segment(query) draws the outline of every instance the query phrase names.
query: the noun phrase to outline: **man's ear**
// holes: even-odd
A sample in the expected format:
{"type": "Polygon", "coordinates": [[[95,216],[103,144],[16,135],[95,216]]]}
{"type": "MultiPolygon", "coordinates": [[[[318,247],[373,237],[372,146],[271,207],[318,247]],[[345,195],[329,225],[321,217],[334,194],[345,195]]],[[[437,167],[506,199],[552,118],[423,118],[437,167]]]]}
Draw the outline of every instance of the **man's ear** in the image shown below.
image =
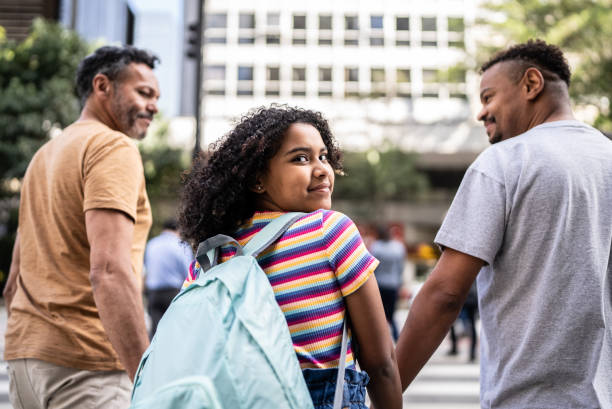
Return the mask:
{"type": "Polygon", "coordinates": [[[99,96],[97,97],[107,98],[110,94],[112,85],[108,77],[103,74],[99,73],[94,76],[92,83],[92,94],[99,96]]]}
{"type": "Polygon", "coordinates": [[[532,101],[536,99],[540,94],[544,88],[545,81],[541,72],[537,68],[533,67],[529,67],[525,72],[522,79],[523,83],[523,88],[527,100],[532,101]]]}

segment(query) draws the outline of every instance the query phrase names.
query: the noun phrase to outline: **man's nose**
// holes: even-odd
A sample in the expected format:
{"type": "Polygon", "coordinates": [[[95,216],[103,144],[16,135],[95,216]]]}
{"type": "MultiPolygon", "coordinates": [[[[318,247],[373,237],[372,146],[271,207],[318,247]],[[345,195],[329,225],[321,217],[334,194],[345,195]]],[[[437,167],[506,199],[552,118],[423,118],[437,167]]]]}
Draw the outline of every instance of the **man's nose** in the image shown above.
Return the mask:
{"type": "Polygon", "coordinates": [[[484,121],[486,117],[487,112],[486,111],[485,107],[483,107],[479,112],[477,115],[477,120],[480,121],[484,121]]]}
{"type": "Polygon", "coordinates": [[[146,110],[152,114],[156,114],[158,112],[157,101],[158,100],[152,100],[154,101],[149,101],[147,105],[146,110]]]}

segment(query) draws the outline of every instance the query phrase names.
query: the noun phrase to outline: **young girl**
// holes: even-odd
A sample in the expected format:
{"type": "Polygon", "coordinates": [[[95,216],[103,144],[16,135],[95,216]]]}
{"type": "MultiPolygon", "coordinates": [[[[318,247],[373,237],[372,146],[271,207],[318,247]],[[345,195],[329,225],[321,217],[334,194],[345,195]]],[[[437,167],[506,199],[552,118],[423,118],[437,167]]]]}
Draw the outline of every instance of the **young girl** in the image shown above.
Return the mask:
{"type": "MultiPolygon", "coordinates": [[[[377,285],[372,273],[379,262],[368,253],[353,222],[341,213],[330,210],[335,172],[341,173],[340,153],[327,123],[319,113],[285,106],[275,106],[268,108],[260,108],[244,116],[235,128],[215,145],[208,160],[199,159],[187,177],[179,217],[182,236],[195,247],[202,241],[218,234],[231,235],[243,246],[270,221],[286,212],[306,212],[273,244],[256,258],[269,279],[277,301],[287,320],[295,350],[316,409],[331,408],[335,386],[346,310],[350,318],[346,379],[349,392],[342,407],[365,408],[365,384],[373,404],[378,408],[402,408],[401,387],[392,344],[377,285]],[[359,347],[358,361],[362,372],[355,371],[354,338],[359,347]]],[[[235,254],[235,247],[227,245],[222,248],[219,261],[226,261],[235,254]]],[[[199,267],[196,262],[187,281],[197,278],[199,267]]]]}

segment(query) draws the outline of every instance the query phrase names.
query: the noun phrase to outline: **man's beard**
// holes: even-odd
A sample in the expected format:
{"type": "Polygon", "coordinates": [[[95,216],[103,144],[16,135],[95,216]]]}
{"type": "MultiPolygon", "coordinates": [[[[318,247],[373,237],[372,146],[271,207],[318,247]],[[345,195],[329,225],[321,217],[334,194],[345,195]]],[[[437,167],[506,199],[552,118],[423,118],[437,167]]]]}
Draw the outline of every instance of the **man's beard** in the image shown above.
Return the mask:
{"type": "Polygon", "coordinates": [[[140,112],[136,106],[127,107],[127,104],[124,103],[122,98],[119,95],[113,102],[113,111],[119,123],[120,131],[132,138],[139,139],[139,140],[144,138],[146,134],[146,127],[143,131],[139,131],[136,127],[136,121],[140,118],[145,118],[152,119],[152,115],[147,112],[140,112]]]}

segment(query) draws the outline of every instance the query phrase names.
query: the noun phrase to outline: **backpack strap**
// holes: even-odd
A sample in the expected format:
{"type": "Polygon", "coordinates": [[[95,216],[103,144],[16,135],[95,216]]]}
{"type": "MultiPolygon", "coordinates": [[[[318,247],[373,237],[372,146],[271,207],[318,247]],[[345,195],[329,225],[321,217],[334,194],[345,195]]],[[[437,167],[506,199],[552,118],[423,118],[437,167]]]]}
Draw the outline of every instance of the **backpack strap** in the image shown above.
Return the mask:
{"type": "Polygon", "coordinates": [[[244,254],[255,257],[277,240],[281,235],[285,233],[290,226],[298,219],[304,215],[304,213],[292,212],[278,217],[269,223],[248,242],[244,247],[244,254]]]}
{"type": "Polygon", "coordinates": [[[196,254],[196,259],[200,265],[203,271],[205,271],[216,264],[217,258],[217,248],[228,243],[233,243],[236,247],[236,255],[240,256],[244,254],[243,247],[233,238],[229,236],[221,234],[211,237],[200,243],[199,243],[196,254]]]}
{"type": "Polygon", "coordinates": [[[333,405],[333,409],[341,409],[342,405],[345,379],[344,380],[346,362],[347,348],[348,341],[347,326],[347,320],[348,318],[346,314],[345,317],[343,327],[343,331],[341,348],[341,352],[339,361],[337,378],[335,391],[333,405]]]}

